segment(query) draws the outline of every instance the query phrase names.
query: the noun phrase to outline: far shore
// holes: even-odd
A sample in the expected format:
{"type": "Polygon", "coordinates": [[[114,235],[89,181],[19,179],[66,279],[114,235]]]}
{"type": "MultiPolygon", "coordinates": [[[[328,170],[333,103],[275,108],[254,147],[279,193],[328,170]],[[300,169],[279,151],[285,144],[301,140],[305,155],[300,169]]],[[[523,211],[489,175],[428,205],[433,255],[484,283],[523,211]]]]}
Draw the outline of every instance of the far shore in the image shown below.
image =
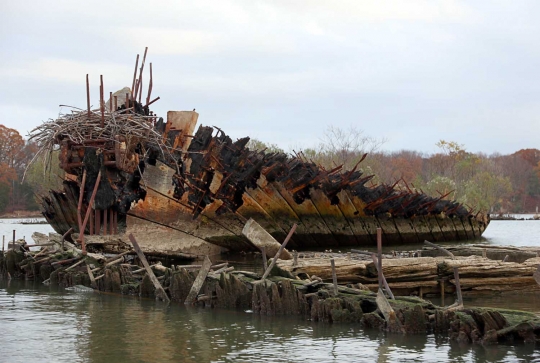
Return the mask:
{"type": "Polygon", "coordinates": [[[21,211],[16,211],[0,214],[0,218],[2,219],[19,218],[43,218],[43,216],[42,212],[38,210],[34,211],[20,210],[21,211]]]}

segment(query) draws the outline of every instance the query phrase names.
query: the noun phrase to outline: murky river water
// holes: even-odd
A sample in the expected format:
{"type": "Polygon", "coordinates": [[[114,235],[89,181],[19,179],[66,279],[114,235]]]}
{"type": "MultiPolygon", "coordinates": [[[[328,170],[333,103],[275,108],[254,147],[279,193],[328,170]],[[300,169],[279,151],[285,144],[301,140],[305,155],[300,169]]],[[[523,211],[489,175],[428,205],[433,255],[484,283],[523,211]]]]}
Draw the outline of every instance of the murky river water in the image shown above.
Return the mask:
{"type": "MultiPolygon", "coordinates": [[[[168,305],[155,301],[115,295],[73,292],[28,281],[0,281],[0,362],[18,363],[29,362],[290,362],[521,362],[540,361],[540,352],[530,345],[498,346],[460,345],[434,335],[405,336],[362,330],[357,325],[314,323],[295,317],[264,317],[241,311],[187,308],[177,304],[168,305]]],[[[540,245],[540,222],[514,221],[494,221],[486,231],[487,243],[502,245],[540,245]]],[[[464,304],[523,309],[540,313],[540,293],[478,299],[466,299],[464,304]]],[[[25,235],[28,242],[33,231],[49,232],[50,226],[9,224],[14,221],[2,220],[0,224],[0,234],[6,234],[6,241],[11,239],[12,230],[17,229],[17,238],[25,235]]]]}

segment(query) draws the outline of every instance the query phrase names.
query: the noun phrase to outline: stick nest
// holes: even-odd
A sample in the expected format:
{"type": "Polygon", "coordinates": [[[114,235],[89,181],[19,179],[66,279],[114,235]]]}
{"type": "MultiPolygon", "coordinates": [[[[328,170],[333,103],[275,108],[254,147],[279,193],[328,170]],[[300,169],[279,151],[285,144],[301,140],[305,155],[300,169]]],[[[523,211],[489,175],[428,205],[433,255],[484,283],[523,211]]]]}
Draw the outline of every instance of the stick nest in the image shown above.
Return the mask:
{"type": "Polygon", "coordinates": [[[30,131],[29,140],[37,143],[38,151],[30,163],[29,166],[42,155],[46,156],[43,161],[49,166],[51,154],[63,140],[68,140],[76,144],[81,144],[85,141],[100,139],[118,143],[115,136],[124,136],[126,144],[127,151],[132,152],[139,144],[144,148],[148,146],[157,146],[164,158],[166,154],[170,155],[170,147],[163,142],[163,135],[154,129],[153,120],[156,116],[149,116],[135,112],[133,108],[122,109],[112,112],[104,112],[104,127],[101,127],[101,114],[99,110],[88,111],[69,106],[71,109],[71,113],[61,114],[56,120],[51,119],[30,131]]]}

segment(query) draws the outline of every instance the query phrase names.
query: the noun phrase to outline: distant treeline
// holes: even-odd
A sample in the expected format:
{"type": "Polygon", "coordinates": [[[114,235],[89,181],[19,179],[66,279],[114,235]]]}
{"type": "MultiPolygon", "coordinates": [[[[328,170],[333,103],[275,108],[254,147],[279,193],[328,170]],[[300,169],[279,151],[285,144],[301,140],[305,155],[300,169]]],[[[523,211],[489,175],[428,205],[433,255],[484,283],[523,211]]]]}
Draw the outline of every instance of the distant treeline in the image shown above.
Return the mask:
{"type": "MultiPolygon", "coordinates": [[[[440,148],[436,154],[425,154],[419,151],[405,150],[394,152],[387,152],[380,150],[385,140],[365,136],[362,131],[352,128],[345,130],[329,126],[319,143],[316,147],[293,151],[299,155],[328,169],[341,165],[347,170],[352,170],[355,166],[367,175],[373,175],[372,183],[398,184],[397,187],[420,191],[435,197],[456,200],[476,211],[482,211],[492,213],[534,213],[540,204],[540,149],[523,149],[509,155],[473,153],[467,151],[464,145],[454,142],[441,140],[435,144],[440,148]],[[366,152],[366,158],[358,164],[366,152]]],[[[274,144],[266,144],[258,140],[251,140],[247,147],[259,150],[265,149],[269,152],[284,151],[274,144]]]]}
{"type": "MultiPolygon", "coordinates": [[[[432,196],[456,200],[477,211],[486,211],[492,213],[534,213],[540,204],[540,149],[523,149],[509,155],[472,153],[466,151],[465,147],[457,143],[442,140],[438,142],[439,152],[432,154],[426,154],[416,151],[404,150],[397,152],[387,152],[380,150],[386,140],[365,136],[362,131],[352,128],[345,130],[333,127],[329,127],[316,147],[293,151],[302,156],[330,170],[341,164],[345,170],[352,170],[355,166],[367,175],[374,175],[371,183],[397,184],[398,187],[421,191],[432,196]],[[365,159],[359,162],[367,152],[365,159]]],[[[37,160],[26,170],[38,147],[24,140],[16,130],[0,125],[0,213],[22,210],[38,210],[37,196],[47,194],[50,189],[59,189],[65,174],[60,168],[57,155],[52,155],[49,163],[42,159],[37,160]]],[[[252,139],[247,147],[268,152],[284,151],[276,145],[252,139]]]]}

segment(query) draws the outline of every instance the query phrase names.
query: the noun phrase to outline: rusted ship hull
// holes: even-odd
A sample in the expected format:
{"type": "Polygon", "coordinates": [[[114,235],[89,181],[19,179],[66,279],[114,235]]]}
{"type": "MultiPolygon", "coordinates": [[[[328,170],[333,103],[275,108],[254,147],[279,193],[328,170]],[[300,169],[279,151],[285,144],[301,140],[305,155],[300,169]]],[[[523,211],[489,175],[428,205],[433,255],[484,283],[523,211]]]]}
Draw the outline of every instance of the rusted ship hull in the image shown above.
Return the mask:
{"type": "MultiPolygon", "coordinates": [[[[233,142],[219,130],[215,136],[212,128],[201,126],[194,136],[178,141],[179,130],[193,131],[198,114],[191,112],[182,112],[179,123],[173,116],[165,126],[163,134],[177,144],[181,165],[176,169],[165,157],[154,160],[141,159],[144,169],[137,187],[126,188],[117,182],[119,174],[124,173],[112,159],[116,153],[109,153],[111,159],[102,161],[99,167],[107,172],[100,185],[107,185],[113,192],[107,208],[102,212],[93,211],[94,220],[86,230],[86,234],[117,235],[120,239],[133,232],[148,253],[169,254],[183,253],[201,255],[218,253],[224,251],[247,251],[256,249],[242,234],[243,225],[250,218],[254,219],[280,242],[295,222],[298,227],[288,246],[299,250],[375,246],[377,228],[382,228],[384,244],[416,244],[428,240],[437,242],[479,239],[490,221],[485,215],[473,215],[458,203],[429,197],[420,193],[398,190],[393,186],[366,187],[365,183],[370,179],[358,171],[325,170],[307,161],[278,154],[250,151],[245,147],[246,139],[233,142]]],[[[76,181],[67,181],[63,192],[52,192],[43,199],[44,215],[58,233],[64,234],[71,227],[77,231],[77,204],[80,186],[76,181]]],[[[74,161],[73,147],[68,146],[64,154],[64,165],[69,173],[81,178],[81,162],[74,161]]],[[[85,214],[88,203],[83,203],[81,214],[85,214]]],[[[90,184],[86,189],[87,196],[94,185],[90,184]]]]}
{"type": "Polygon", "coordinates": [[[242,235],[243,224],[251,217],[281,242],[293,225],[299,225],[288,247],[298,249],[370,246],[375,245],[376,229],[381,227],[385,244],[404,244],[419,243],[427,239],[435,242],[467,240],[479,238],[489,223],[489,216],[473,213],[457,202],[431,197],[416,191],[394,185],[371,185],[372,176],[363,174],[359,169],[341,170],[341,166],[329,171],[299,155],[248,150],[248,137],[234,141],[218,128],[201,126],[194,133],[199,115],[195,112],[168,111],[166,122],[152,113],[149,108],[159,97],[150,102],[153,84],[151,63],[146,101],[142,98],[143,70],[146,58],[146,49],[137,78],[138,55],[131,87],[111,94],[107,103],[101,77],[99,110],[92,110],[87,76],[87,110],[75,109],[34,129],[30,139],[40,145],[39,153],[50,153],[60,147],[60,166],[67,173],[63,189],[42,197],[43,214],[57,232],[63,234],[72,229],[80,233],[79,238],[84,251],[84,241],[111,235],[121,239],[130,233],[135,234],[141,246],[147,253],[207,255],[221,252],[225,249],[233,251],[252,250],[256,248],[242,235]]]}

